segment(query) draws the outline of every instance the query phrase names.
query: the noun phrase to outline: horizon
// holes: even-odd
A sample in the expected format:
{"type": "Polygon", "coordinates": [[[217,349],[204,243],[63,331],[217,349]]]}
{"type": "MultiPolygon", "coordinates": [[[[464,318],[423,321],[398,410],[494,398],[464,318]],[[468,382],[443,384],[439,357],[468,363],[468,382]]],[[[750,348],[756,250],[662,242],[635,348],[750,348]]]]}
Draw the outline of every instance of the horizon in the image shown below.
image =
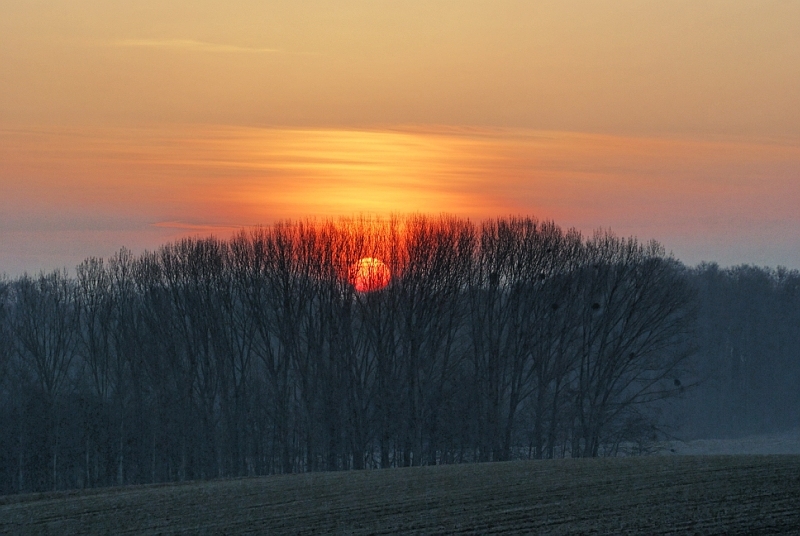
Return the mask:
{"type": "MultiPolygon", "coordinates": [[[[185,240],[204,240],[211,239],[228,243],[241,234],[272,227],[279,224],[338,223],[357,220],[361,218],[374,219],[378,223],[397,217],[401,218],[419,216],[436,219],[440,217],[458,217],[448,213],[432,214],[417,213],[409,214],[392,214],[387,218],[374,214],[347,215],[280,219],[268,224],[259,224],[237,228],[229,227],[195,226],[178,222],[160,222],[153,227],[181,230],[172,233],[171,237],[153,247],[147,247],[137,250],[133,250],[125,245],[118,247],[106,255],[89,255],[79,259],[71,265],[66,264],[43,267],[36,271],[22,270],[16,272],[0,271],[0,282],[4,279],[12,281],[24,277],[37,277],[55,272],[61,272],[72,278],[76,277],[76,272],[84,262],[96,259],[105,263],[110,261],[121,252],[128,252],[135,258],[139,258],[185,240]],[[197,227],[194,233],[187,233],[186,229],[197,227]],[[222,229],[229,229],[229,234],[223,234],[222,229]]],[[[625,239],[631,238],[643,245],[650,241],[654,240],[661,246],[666,246],[658,240],[631,235],[622,235],[609,228],[598,227],[588,232],[584,232],[574,227],[564,227],[551,219],[539,219],[534,216],[518,214],[512,214],[505,216],[499,216],[475,219],[469,217],[459,218],[479,225],[485,222],[521,218],[530,218],[541,223],[551,222],[566,232],[577,231],[584,241],[590,239],[594,233],[610,232],[614,236],[625,239]]],[[[737,263],[723,264],[716,260],[708,260],[702,259],[694,263],[689,263],[677,256],[671,249],[664,247],[666,257],[674,259],[687,268],[699,268],[705,265],[713,265],[725,270],[748,266],[771,271],[783,269],[800,273],[800,269],[782,264],[772,265],[752,263],[737,263]]],[[[75,253],[72,257],[77,258],[79,254],[75,253]]]]}

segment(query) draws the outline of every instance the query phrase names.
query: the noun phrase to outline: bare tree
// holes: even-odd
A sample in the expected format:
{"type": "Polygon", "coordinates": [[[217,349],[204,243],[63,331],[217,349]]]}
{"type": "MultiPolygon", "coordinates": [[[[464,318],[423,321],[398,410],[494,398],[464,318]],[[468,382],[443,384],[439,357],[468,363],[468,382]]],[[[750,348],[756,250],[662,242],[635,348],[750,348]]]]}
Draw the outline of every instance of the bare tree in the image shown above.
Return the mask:
{"type": "MultiPolygon", "coordinates": [[[[655,243],[643,244],[602,232],[585,241],[578,232],[530,218],[506,218],[475,224],[458,218],[413,216],[290,222],[244,231],[230,240],[188,238],[136,257],[124,249],[107,261],[87,258],[73,280],[62,271],[0,283],[0,392],[7,416],[0,418],[0,446],[8,452],[3,488],[15,491],[263,474],[509,459],[526,454],[536,458],[610,454],[653,433],[665,398],[681,393],[688,383],[683,371],[692,348],[693,296],[686,270],[655,243]],[[382,267],[377,284],[364,284],[362,266],[382,267]]],[[[727,352],[713,354],[729,373],[726,393],[746,388],[746,401],[775,379],[753,368],[757,358],[791,369],[794,330],[740,322],[718,340],[727,352]],[[769,350],[759,348],[759,330],[772,334],[769,350]],[[748,383],[732,381],[748,373],[748,383]]],[[[782,293],[781,316],[794,319],[796,275],[743,269],[706,276],[746,292],[782,293]]],[[[771,301],[753,303],[766,318],[771,301]]]]}
{"type": "Polygon", "coordinates": [[[6,380],[8,363],[11,352],[11,336],[8,316],[10,307],[9,294],[9,284],[4,277],[0,277],[0,389],[2,389],[6,380]]]}
{"type": "Polygon", "coordinates": [[[531,326],[531,351],[533,355],[533,368],[534,382],[532,398],[528,406],[532,414],[529,454],[536,458],[554,458],[557,447],[565,435],[565,409],[568,405],[569,377],[575,365],[572,359],[574,345],[578,337],[580,324],[577,304],[580,290],[576,274],[582,261],[583,243],[581,235],[574,229],[564,234],[557,226],[548,222],[541,227],[543,258],[537,278],[532,317],[536,319],[531,326]]]}
{"type": "MultiPolygon", "coordinates": [[[[563,266],[563,232],[552,224],[526,218],[484,222],[470,289],[470,332],[476,381],[483,407],[478,421],[482,424],[480,454],[482,460],[510,458],[520,406],[540,388],[544,389],[549,385],[555,364],[545,361],[551,358],[547,347],[555,329],[543,329],[553,317],[552,304],[558,302],[547,296],[547,281],[554,281],[567,266],[563,266]]],[[[541,433],[545,391],[540,392],[539,420],[535,424],[536,433],[541,433]]]]}
{"type": "Polygon", "coordinates": [[[14,286],[15,307],[11,322],[11,328],[16,344],[15,349],[23,371],[29,373],[34,383],[36,391],[42,398],[48,421],[49,438],[47,448],[50,453],[51,463],[50,486],[55,490],[59,484],[59,464],[60,418],[58,404],[60,398],[69,385],[71,366],[74,358],[77,332],[75,294],[74,282],[63,271],[55,271],[48,274],[41,274],[34,279],[26,275],[19,279],[14,286]]]}
{"type": "Polygon", "coordinates": [[[597,456],[605,434],[614,421],[637,405],[655,401],[675,393],[681,385],[674,380],[691,354],[690,340],[693,317],[693,294],[678,263],[665,255],[663,247],[654,241],[643,245],[632,239],[621,239],[608,232],[598,232],[586,245],[586,263],[581,272],[582,298],[580,302],[582,309],[581,339],[576,349],[575,406],[578,428],[572,448],[572,456],[597,456]]]}
{"type": "Polygon", "coordinates": [[[464,319],[464,310],[461,306],[463,292],[466,287],[475,241],[473,225],[448,218],[436,220],[416,216],[405,221],[401,252],[395,269],[398,273],[392,291],[394,297],[399,376],[402,387],[398,401],[401,406],[402,424],[400,431],[405,465],[427,463],[435,465],[442,440],[441,433],[443,413],[455,392],[454,375],[461,366],[466,353],[461,327],[464,319]]]}

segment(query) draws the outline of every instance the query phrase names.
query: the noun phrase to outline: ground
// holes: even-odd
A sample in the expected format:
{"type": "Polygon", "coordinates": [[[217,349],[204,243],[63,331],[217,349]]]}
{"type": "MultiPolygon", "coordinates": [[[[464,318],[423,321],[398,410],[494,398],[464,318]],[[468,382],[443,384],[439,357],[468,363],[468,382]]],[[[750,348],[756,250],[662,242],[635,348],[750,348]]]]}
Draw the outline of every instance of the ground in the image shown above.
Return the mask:
{"type": "Polygon", "coordinates": [[[181,484],[0,497],[0,533],[21,534],[372,534],[464,534],[565,533],[730,534],[800,532],[800,456],[661,456],[575,460],[530,461],[277,476],[181,484]]]}

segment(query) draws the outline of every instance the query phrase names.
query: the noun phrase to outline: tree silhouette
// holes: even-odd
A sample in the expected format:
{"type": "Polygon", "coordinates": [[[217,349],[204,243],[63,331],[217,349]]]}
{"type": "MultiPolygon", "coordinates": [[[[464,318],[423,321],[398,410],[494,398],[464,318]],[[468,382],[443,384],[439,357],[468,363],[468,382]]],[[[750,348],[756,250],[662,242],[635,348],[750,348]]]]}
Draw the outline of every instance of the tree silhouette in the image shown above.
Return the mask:
{"type": "Polygon", "coordinates": [[[655,242],[643,243],[601,231],[590,238],[532,218],[503,218],[477,223],[450,217],[413,216],[289,222],[242,231],[229,240],[188,238],[136,256],[124,249],[109,260],[86,259],[73,279],[61,272],[0,282],[0,395],[2,399],[0,477],[7,492],[295,472],[496,460],[608,455],[625,450],[642,452],[677,405],[664,401],[691,391],[696,377],[689,373],[692,350],[701,349],[700,376],[723,372],[711,387],[758,415],[755,394],[785,381],[753,368],[757,359],[785,367],[787,393],[798,368],[791,366],[796,330],[781,327],[799,317],[796,272],[687,270],[655,242]],[[738,301],[756,291],[783,296],[779,302],[751,302],[767,320],[753,329],[736,313],[738,301]],[[380,285],[359,288],[356,271],[364,258],[380,268],[380,285]],[[768,352],[758,348],[761,329],[774,337],[768,352]],[[695,298],[699,291],[701,320],[696,320],[695,298]]]}

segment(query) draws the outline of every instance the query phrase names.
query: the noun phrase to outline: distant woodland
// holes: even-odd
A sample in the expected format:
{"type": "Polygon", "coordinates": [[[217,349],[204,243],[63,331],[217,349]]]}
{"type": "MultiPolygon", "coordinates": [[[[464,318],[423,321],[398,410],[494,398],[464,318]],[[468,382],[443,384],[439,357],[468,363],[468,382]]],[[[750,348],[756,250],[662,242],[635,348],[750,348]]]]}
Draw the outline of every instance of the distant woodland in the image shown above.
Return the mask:
{"type": "Polygon", "coordinates": [[[800,425],[800,272],[747,266],[725,269],[705,264],[689,269],[658,245],[599,231],[590,237],[530,218],[507,218],[476,223],[455,218],[412,216],[387,220],[355,219],[287,223],[244,231],[229,240],[189,238],[137,256],[123,249],[110,259],[87,258],[72,276],[62,271],[0,280],[0,493],[6,493],[310,471],[324,471],[533,458],[584,457],[647,454],[665,439],[738,435],[782,430],[800,425]],[[369,292],[356,290],[354,271],[365,258],[382,260],[391,275],[386,286],[369,292]]]}

